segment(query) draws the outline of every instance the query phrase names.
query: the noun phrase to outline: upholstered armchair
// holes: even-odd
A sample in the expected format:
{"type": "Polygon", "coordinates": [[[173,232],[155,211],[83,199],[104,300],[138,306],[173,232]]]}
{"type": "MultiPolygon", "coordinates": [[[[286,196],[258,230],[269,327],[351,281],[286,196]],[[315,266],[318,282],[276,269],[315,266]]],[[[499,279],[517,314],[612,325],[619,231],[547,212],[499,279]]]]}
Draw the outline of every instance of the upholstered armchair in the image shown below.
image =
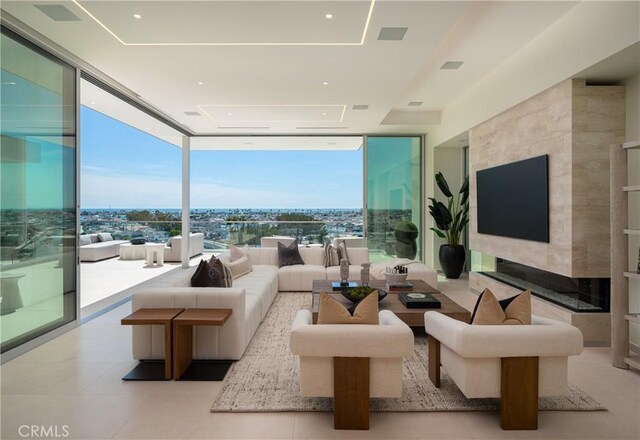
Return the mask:
{"type": "Polygon", "coordinates": [[[569,324],[532,315],[532,325],[472,325],[456,320],[434,311],[425,313],[425,327],[428,335],[429,375],[432,382],[436,387],[440,386],[440,365],[444,368],[450,377],[467,398],[494,397],[501,398],[501,427],[506,430],[517,429],[537,429],[538,397],[566,395],[568,391],[568,356],[581,354],[583,347],[583,337],[581,331],[569,324]]]}
{"type": "Polygon", "coordinates": [[[312,325],[312,313],[308,310],[299,310],[293,324],[290,339],[290,351],[300,357],[300,391],[303,396],[312,397],[334,397],[334,429],[369,429],[369,397],[401,397],[403,392],[402,375],[403,357],[409,357],[413,352],[414,339],[412,330],[394,314],[390,311],[384,310],[379,312],[379,325],[351,324],[336,324],[312,325]]]}

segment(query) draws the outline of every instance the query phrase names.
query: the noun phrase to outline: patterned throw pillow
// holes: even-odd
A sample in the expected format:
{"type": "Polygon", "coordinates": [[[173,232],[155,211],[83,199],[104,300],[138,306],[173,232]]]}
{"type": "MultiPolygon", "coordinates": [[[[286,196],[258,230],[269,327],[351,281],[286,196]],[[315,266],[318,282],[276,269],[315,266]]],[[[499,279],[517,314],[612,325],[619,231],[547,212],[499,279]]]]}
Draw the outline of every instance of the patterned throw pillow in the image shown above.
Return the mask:
{"type": "Polygon", "coordinates": [[[347,245],[345,240],[338,240],[337,245],[338,252],[339,258],[340,260],[345,259],[350,263],[348,254],[347,249],[347,245]]]}
{"type": "Polygon", "coordinates": [[[325,244],[324,253],[324,263],[325,267],[335,266],[339,266],[341,257],[341,250],[331,244],[325,244]]]}
{"type": "Polygon", "coordinates": [[[219,285],[213,287],[232,287],[233,281],[233,275],[231,271],[222,261],[218,259],[214,256],[212,256],[208,264],[217,274],[220,278],[219,285]]]}
{"type": "Polygon", "coordinates": [[[479,297],[473,312],[470,324],[477,325],[531,325],[531,294],[529,289],[515,296],[498,301],[494,294],[489,289],[485,289],[479,297]]]}
{"type": "Polygon", "coordinates": [[[358,303],[352,316],[345,306],[329,295],[325,293],[320,294],[317,324],[379,324],[379,317],[378,292],[374,291],[358,303]]]}
{"type": "Polygon", "coordinates": [[[305,264],[299,252],[297,238],[294,242],[287,246],[279,242],[277,243],[279,266],[281,267],[295,265],[303,265],[305,264]]]}

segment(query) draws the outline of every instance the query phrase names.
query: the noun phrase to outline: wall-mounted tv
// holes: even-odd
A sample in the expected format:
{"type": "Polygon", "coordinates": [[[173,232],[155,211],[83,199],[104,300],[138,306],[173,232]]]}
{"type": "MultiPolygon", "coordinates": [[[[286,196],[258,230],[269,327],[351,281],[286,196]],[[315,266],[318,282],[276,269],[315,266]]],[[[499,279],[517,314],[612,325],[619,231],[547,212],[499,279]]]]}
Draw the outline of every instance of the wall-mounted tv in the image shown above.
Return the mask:
{"type": "Polygon", "coordinates": [[[479,233],[500,236],[543,242],[549,242],[548,187],[548,155],[536,157],[482,170],[476,171],[477,193],[477,221],[479,233]]]}

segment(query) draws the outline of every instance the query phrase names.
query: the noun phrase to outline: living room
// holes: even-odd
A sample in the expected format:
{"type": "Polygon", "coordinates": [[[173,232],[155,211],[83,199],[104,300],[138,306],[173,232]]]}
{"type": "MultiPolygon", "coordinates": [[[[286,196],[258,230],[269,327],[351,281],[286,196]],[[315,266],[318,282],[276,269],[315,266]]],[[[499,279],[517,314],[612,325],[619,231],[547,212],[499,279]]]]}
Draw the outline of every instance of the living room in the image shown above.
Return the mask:
{"type": "MultiPolygon", "coordinates": [[[[375,2],[105,2],[2,2],[2,331],[23,333],[2,343],[2,438],[524,438],[638,438],[640,314],[638,267],[640,156],[640,2],[375,2]],[[175,147],[172,174],[175,217],[166,233],[181,236],[173,264],[143,248],[110,244],[118,253],[85,265],[104,278],[119,278],[116,267],[130,265],[147,279],[113,289],[122,294],[83,320],[80,303],[91,277],[81,278],[81,222],[83,123],[79,109],[85,81],[120,104],[99,111],[175,147]],[[218,229],[197,208],[209,209],[214,220],[227,205],[193,202],[203,191],[191,178],[225,144],[260,162],[259,144],[294,142],[295,137],[339,143],[341,138],[358,138],[363,184],[357,188],[361,221],[334,221],[336,231],[320,232],[329,217],[249,218],[247,212],[225,212],[218,229]],[[405,181],[388,182],[384,166],[393,166],[394,139],[417,139],[402,163],[405,181]],[[394,276],[408,280],[409,299],[435,298],[441,311],[408,307],[392,289],[394,276]],[[515,314],[526,326],[481,325],[483,306],[497,313],[515,314]],[[381,325],[324,323],[321,306],[339,312],[344,320],[374,318],[381,325]],[[349,295],[377,289],[378,302],[357,297],[357,310],[340,309],[349,295]],[[122,380],[140,366],[163,380],[122,380]],[[220,380],[186,380],[189,363],[199,371],[220,380]],[[293,218],[312,224],[306,230],[276,226],[293,218]],[[397,212],[411,229],[401,230],[398,217],[375,217],[380,212],[397,212]],[[218,248],[196,250],[194,233],[218,248]],[[122,255],[145,250],[144,259],[128,261],[122,255]],[[352,291],[342,282],[366,285],[352,291]],[[22,93],[36,84],[39,93],[22,93]],[[510,305],[494,306],[517,295],[510,305]]],[[[127,218],[134,229],[165,218],[127,218]]],[[[341,173],[320,172],[339,187],[341,173]]],[[[287,173],[286,167],[273,160],[273,173],[287,173]]]]}

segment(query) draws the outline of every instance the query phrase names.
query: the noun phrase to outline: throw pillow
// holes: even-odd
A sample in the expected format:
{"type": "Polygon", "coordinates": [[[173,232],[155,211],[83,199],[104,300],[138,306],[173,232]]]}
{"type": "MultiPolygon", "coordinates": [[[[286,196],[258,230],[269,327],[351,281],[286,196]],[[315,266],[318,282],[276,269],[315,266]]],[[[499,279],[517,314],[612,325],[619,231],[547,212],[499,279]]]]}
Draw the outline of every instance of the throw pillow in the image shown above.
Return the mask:
{"type": "Polygon", "coordinates": [[[281,267],[295,265],[303,265],[305,264],[299,252],[297,238],[294,242],[287,246],[279,242],[277,243],[279,266],[281,267]]]}
{"type": "Polygon", "coordinates": [[[94,243],[98,243],[100,241],[98,237],[98,234],[90,234],[88,235],[92,244],[94,243]]]}
{"type": "Polygon", "coordinates": [[[240,247],[233,245],[231,245],[230,250],[230,261],[233,262],[240,259],[244,256],[246,256],[250,261],[249,252],[249,246],[247,245],[240,247]]]}
{"type": "Polygon", "coordinates": [[[80,235],[79,240],[79,245],[82,246],[88,245],[91,244],[91,240],[89,236],[87,235],[80,235]]]}
{"type": "Polygon", "coordinates": [[[324,263],[325,267],[335,266],[339,266],[341,257],[341,250],[331,244],[325,244],[324,253],[324,263]]]}
{"type": "Polygon", "coordinates": [[[379,313],[378,300],[378,292],[374,291],[358,303],[352,316],[346,307],[331,296],[325,293],[320,293],[317,324],[379,324],[378,311],[379,313]]]}
{"type": "Polygon", "coordinates": [[[347,249],[347,245],[345,240],[338,240],[337,244],[338,252],[340,260],[345,259],[350,263],[348,254],[347,249]]]}
{"type": "Polygon", "coordinates": [[[214,281],[210,272],[210,267],[205,260],[201,260],[196,270],[191,278],[191,287],[214,287],[214,281]]]}
{"type": "Polygon", "coordinates": [[[220,260],[214,256],[212,256],[208,264],[217,274],[220,278],[220,284],[213,287],[232,287],[233,281],[233,275],[230,269],[220,260]]]}
{"type": "Polygon", "coordinates": [[[99,242],[113,241],[113,239],[110,233],[99,233],[97,234],[99,242]]]}
{"type": "Polygon", "coordinates": [[[511,325],[513,324],[518,325],[522,324],[527,325],[531,324],[531,294],[529,289],[515,296],[498,301],[494,294],[489,289],[485,289],[479,297],[473,312],[471,320],[471,324],[478,325],[511,325]]]}
{"type": "Polygon", "coordinates": [[[226,264],[226,265],[230,270],[232,274],[234,280],[241,276],[248,274],[252,271],[252,267],[246,254],[239,259],[226,264]]]}

